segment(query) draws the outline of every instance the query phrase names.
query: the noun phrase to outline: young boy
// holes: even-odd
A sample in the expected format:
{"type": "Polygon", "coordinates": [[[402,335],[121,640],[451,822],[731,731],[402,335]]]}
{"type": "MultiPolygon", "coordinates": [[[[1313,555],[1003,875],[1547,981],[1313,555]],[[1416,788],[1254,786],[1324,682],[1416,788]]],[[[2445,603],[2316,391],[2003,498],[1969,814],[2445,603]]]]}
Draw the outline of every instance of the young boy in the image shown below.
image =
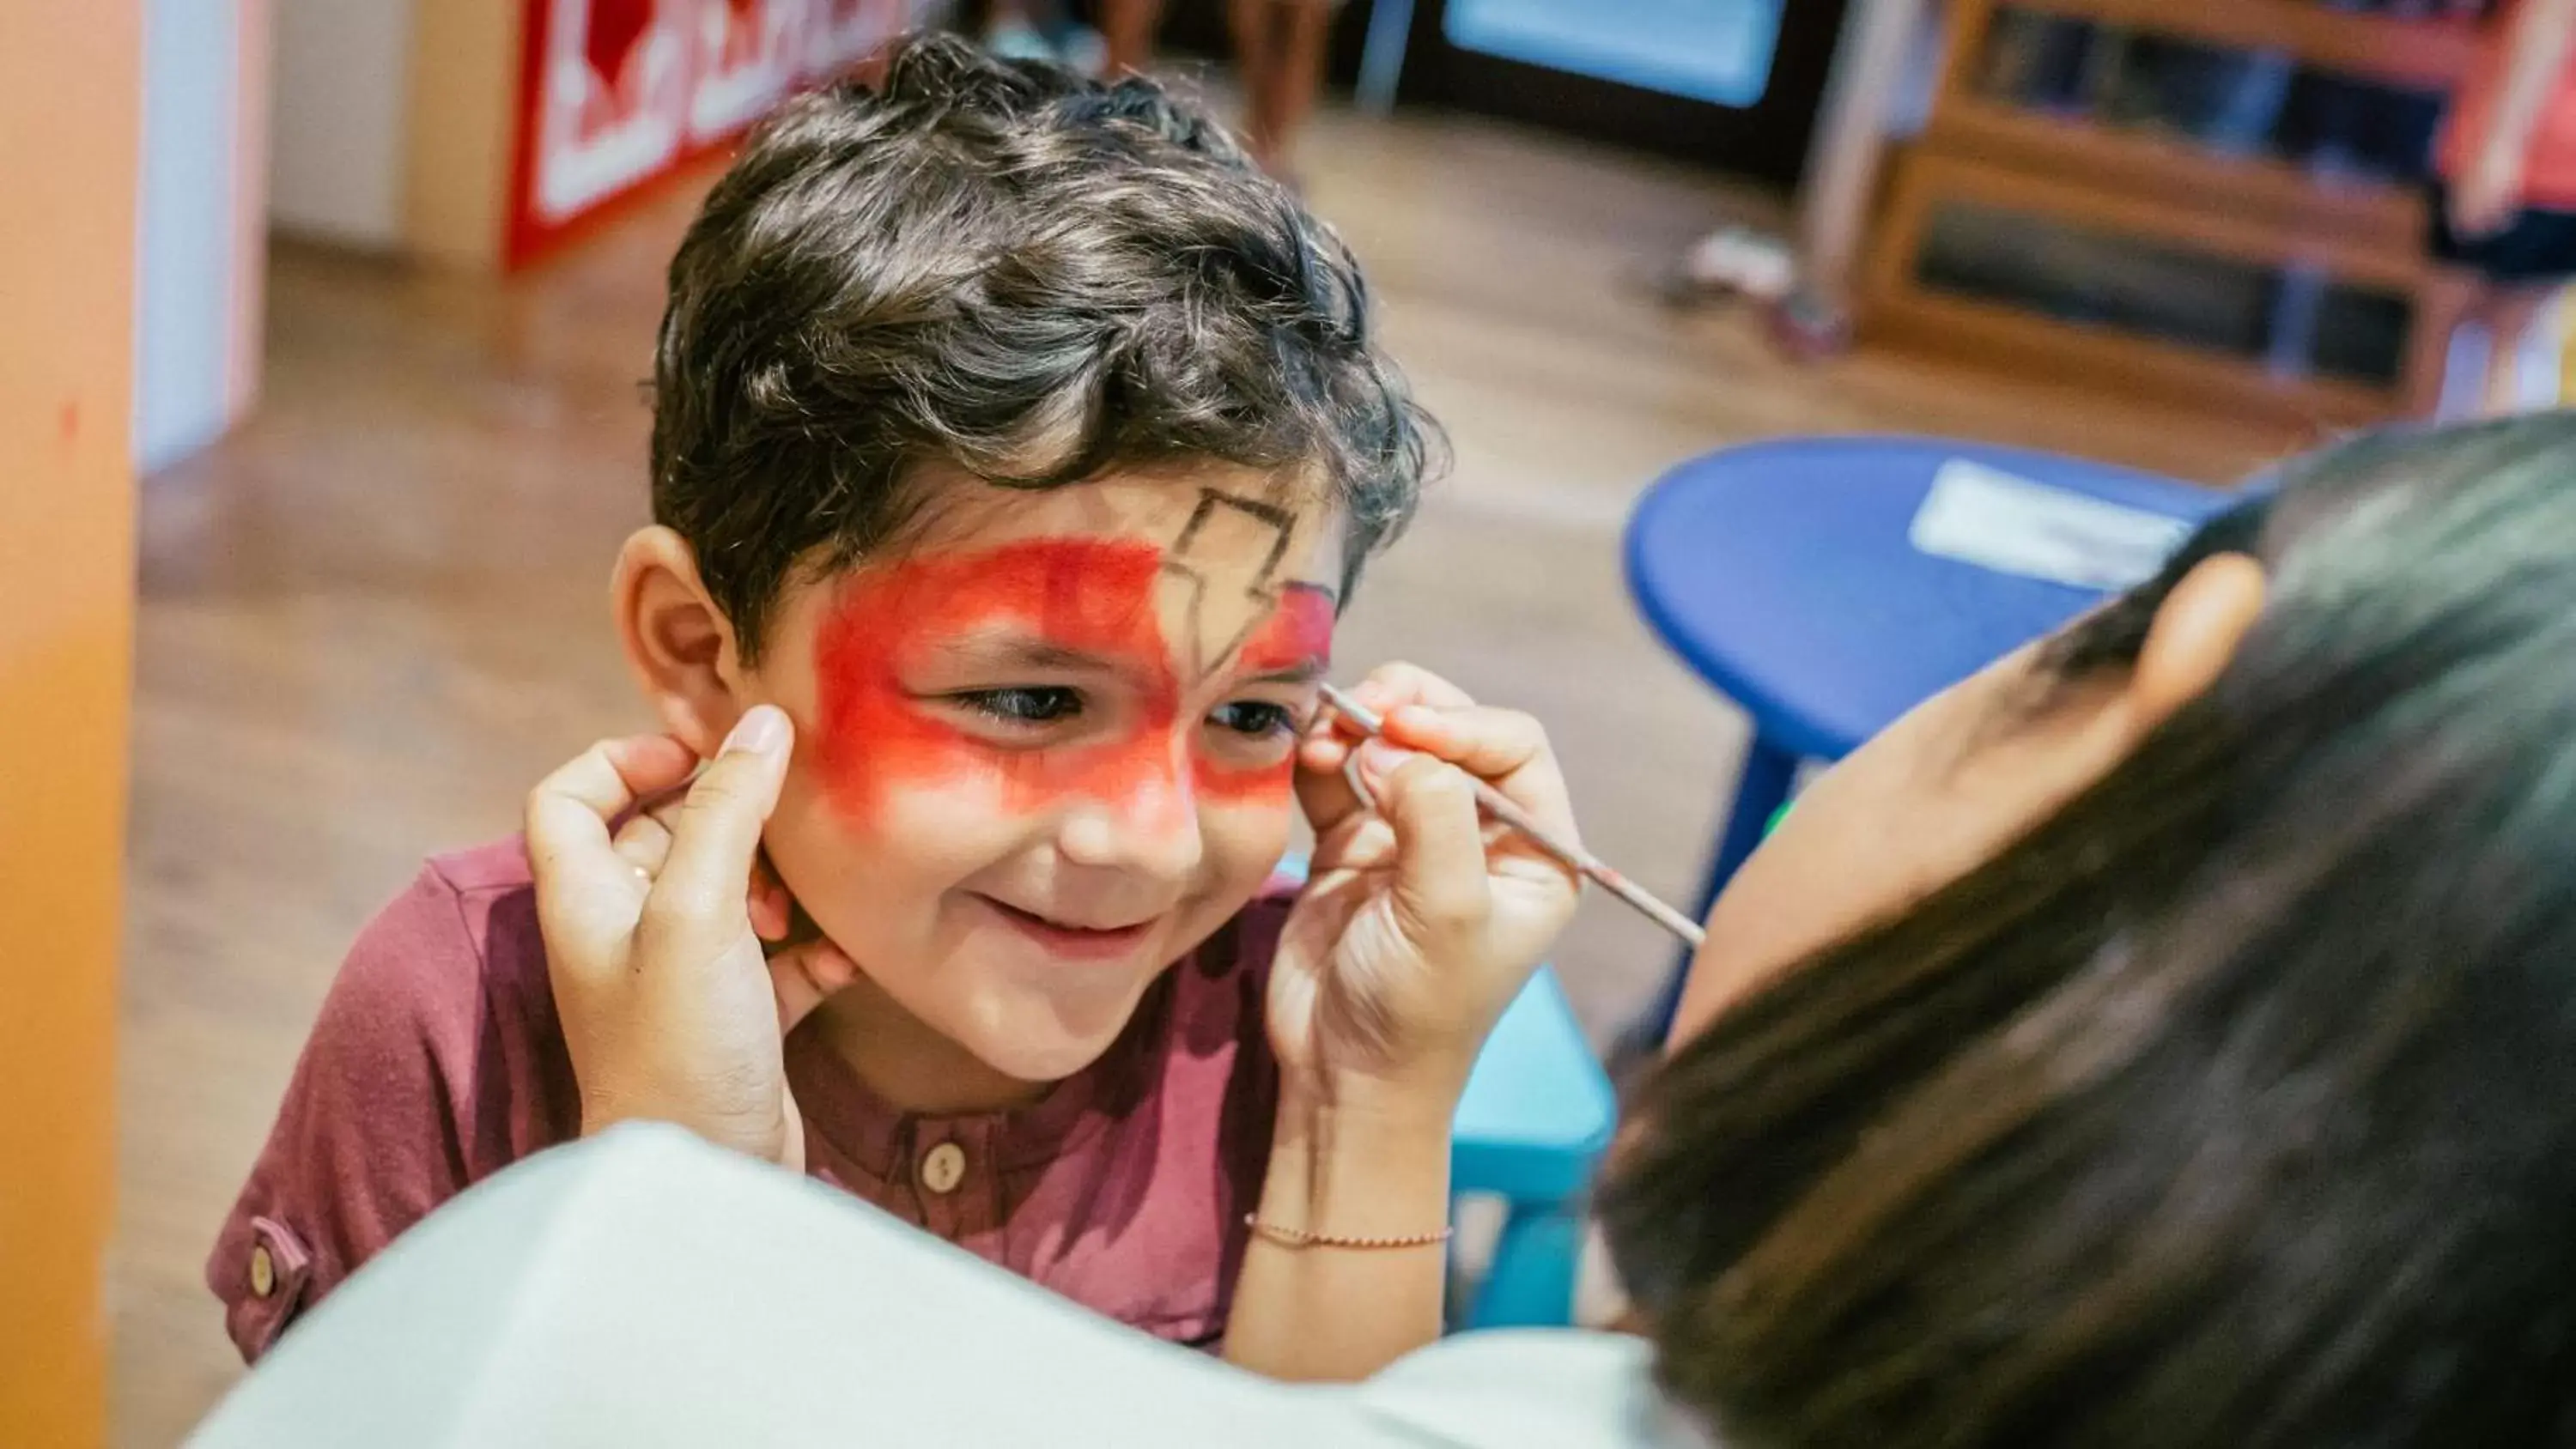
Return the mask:
{"type": "MultiPolygon", "coordinates": [[[[1353,755],[1313,720],[1334,619],[1362,561],[1412,509],[1425,459],[1422,421],[1372,342],[1362,282],[1342,245],[1204,119],[1140,80],[1105,87],[927,38],[898,52],[877,94],[843,88],[798,99],[747,143],[674,257],[655,368],[654,525],[626,542],[612,592],[626,654],[674,744],[604,746],[586,761],[642,794],[719,755],[698,793],[738,790],[728,760],[768,761],[767,882],[699,891],[645,913],[637,939],[728,911],[773,942],[772,976],[592,970],[592,947],[541,938],[527,846],[515,839],[436,860],[360,937],[327,1000],[275,1127],[208,1266],[246,1357],[439,1202],[521,1157],[628,1117],[664,1117],[807,1172],[1126,1323],[1284,1375],[1360,1375],[1437,1331],[1450,1115],[1482,1038],[1572,910],[1576,882],[1516,838],[1479,825],[1468,772],[1568,830],[1562,783],[1538,726],[1398,665],[1362,686],[1413,759],[1374,744],[1353,755]],[[1314,885],[1300,896],[1264,888],[1301,803],[1317,831],[1314,885]],[[747,1131],[694,1104],[750,1096],[747,1131]]],[[[647,814],[613,838],[640,883],[662,871],[672,838],[647,814]]]]}

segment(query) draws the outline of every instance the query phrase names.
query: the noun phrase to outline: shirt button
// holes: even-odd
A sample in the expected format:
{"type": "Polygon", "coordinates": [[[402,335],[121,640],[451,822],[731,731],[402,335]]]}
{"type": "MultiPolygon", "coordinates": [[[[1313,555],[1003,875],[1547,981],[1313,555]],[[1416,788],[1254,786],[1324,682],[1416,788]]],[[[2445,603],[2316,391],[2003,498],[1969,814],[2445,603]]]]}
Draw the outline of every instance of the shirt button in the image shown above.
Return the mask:
{"type": "Polygon", "coordinates": [[[277,1286],[275,1266],[271,1251],[264,1245],[254,1247],[249,1259],[248,1274],[250,1288],[256,1298],[264,1300],[272,1296],[277,1286]]]}
{"type": "Polygon", "coordinates": [[[920,1161],[918,1174],[921,1185],[933,1194],[945,1195],[955,1190],[964,1179],[967,1165],[966,1154],[958,1144],[952,1141],[939,1143],[928,1151],[920,1161]]]}

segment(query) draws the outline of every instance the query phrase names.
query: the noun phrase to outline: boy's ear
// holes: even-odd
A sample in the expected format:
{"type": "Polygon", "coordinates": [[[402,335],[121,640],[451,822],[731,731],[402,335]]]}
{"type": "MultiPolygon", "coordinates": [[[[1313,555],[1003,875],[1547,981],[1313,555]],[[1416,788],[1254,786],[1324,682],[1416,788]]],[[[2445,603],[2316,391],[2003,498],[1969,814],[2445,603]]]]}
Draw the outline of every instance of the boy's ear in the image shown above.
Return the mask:
{"type": "Polygon", "coordinates": [[[620,551],[612,584],[612,607],[624,651],[639,686],[665,729],[703,757],[712,757],[748,702],[740,696],[742,678],[734,628],[706,591],[689,544],[672,529],[653,525],[631,534],[620,551]]]}

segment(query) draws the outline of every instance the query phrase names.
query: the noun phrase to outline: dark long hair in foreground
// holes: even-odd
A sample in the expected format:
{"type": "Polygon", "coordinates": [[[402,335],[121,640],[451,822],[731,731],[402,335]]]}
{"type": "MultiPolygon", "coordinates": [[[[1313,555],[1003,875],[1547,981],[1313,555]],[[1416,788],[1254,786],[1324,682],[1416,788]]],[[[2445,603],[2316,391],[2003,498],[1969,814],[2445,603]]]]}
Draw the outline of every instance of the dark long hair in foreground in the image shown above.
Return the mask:
{"type": "Polygon", "coordinates": [[[1619,1267],[1653,1325],[1664,1382],[1731,1446],[2514,1445],[2576,1443],[2576,417],[2554,416],[2365,439],[2291,467],[2270,496],[2215,521],[2160,577],[2056,641],[2043,666],[2059,680],[2131,667],[2157,606],[2190,565],[2218,551],[2253,553],[2272,576],[2264,612],[2211,692],[2180,710],[2097,785],[1933,899],[1830,949],[1722,1017],[1650,1082],[1602,1203],[1619,1267]]]}

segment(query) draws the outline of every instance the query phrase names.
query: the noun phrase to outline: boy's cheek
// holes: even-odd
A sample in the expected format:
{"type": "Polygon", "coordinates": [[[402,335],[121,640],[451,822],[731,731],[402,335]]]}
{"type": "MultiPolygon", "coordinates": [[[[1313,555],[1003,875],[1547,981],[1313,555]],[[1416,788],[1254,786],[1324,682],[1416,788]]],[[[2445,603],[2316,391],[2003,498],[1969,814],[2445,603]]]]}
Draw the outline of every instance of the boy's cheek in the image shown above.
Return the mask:
{"type": "Polygon", "coordinates": [[[967,842],[987,837],[1006,810],[1002,797],[1008,784],[994,772],[963,768],[931,771],[889,769],[867,772],[792,772],[771,828],[793,817],[799,846],[848,868],[876,868],[888,855],[922,863],[958,854],[967,842]]]}
{"type": "Polygon", "coordinates": [[[1249,890],[1256,890],[1293,843],[1299,810],[1284,774],[1275,788],[1246,793],[1229,802],[1201,810],[1201,822],[1211,854],[1246,876],[1249,890]]]}
{"type": "Polygon", "coordinates": [[[1199,762],[1194,772],[1194,786],[1201,798],[1219,806],[1260,811],[1285,811],[1294,807],[1294,751],[1283,751],[1277,760],[1258,764],[1199,762]]]}
{"type": "Polygon", "coordinates": [[[991,848],[987,832],[976,827],[984,818],[973,792],[950,787],[934,791],[893,789],[877,793],[864,816],[845,810],[834,789],[808,771],[791,772],[763,838],[772,864],[800,905],[836,939],[844,937],[864,914],[875,928],[889,927],[913,909],[930,910],[944,891],[976,870],[975,852],[991,848]]]}
{"type": "Polygon", "coordinates": [[[824,796],[792,770],[777,806],[763,832],[763,845],[770,864],[799,905],[832,932],[833,903],[844,893],[842,883],[854,874],[854,859],[862,850],[839,815],[824,804],[824,796]]]}
{"type": "Polygon", "coordinates": [[[957,808],[986,807],[1013,787],[1016,774],[1006,757],[943,723],[928,718],[907,702],[879,702],[858,721],[827,721],[819,728],[811,760],[810,782],[821,803],[838,814],[853,833],[874,834],[897,828],[910,799],[925,796],[953,801],[957,808]]]}

